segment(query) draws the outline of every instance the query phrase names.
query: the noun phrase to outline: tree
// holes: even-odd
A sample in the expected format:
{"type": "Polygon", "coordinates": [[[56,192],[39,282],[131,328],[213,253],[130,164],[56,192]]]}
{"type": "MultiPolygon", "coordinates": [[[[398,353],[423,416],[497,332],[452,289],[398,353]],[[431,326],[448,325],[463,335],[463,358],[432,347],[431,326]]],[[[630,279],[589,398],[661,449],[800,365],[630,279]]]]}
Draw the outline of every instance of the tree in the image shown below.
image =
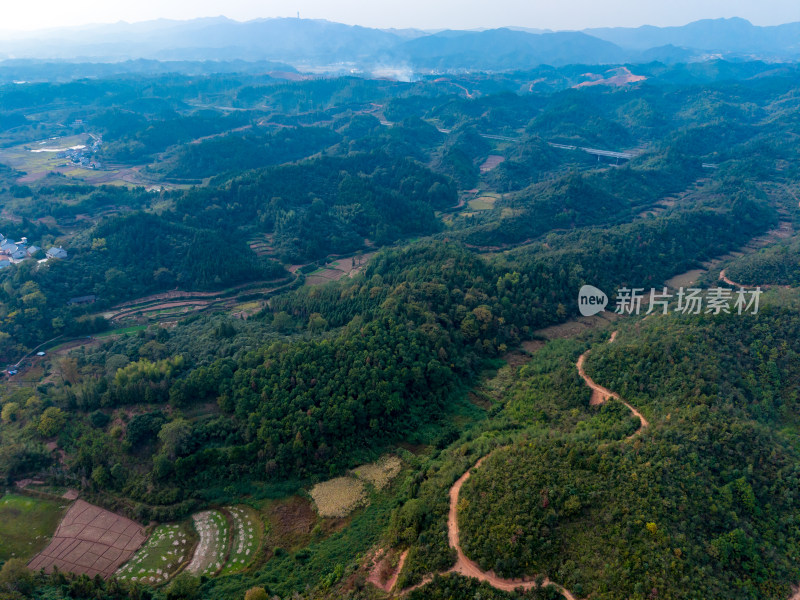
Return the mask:
{"type": "MultiPolygon", "coordinates": [[[[24,560],[13,558],[7,561],[0,570],[0,591],[4,590],[11,593],[15,592],[27,595],[31,592],[33,585],[33,575],[28,569],[24,560]]],[[[0,595],[5,597],[5,593],[0,595]]]]}
{"type": "Polygon", "coordinates": [[[19,410],[19,404],[16,402],[9,402],[4,405],[0,414],[0,419],[5,423],[9,423],[17,420],[19,410]]]}
{"type": "Polygon", "coordinates": [[[278,311],[273,317],[273,326],[278,332],[284,333],[288,331],[293,327],[293,323],[292,319],[289,314],[284,311],[278,311]]]}
{"type": "Polygon", "coordinates": [[[328,321],[323,318],[321,314],[317,313],[310,314],[308,327],[312,332],[317,333],[326,329],[328,325],[328,321]]]}
{"type": "Polygon", "coordinates": [[[54,407],[50,407],[45,410],[40,419],[38,430],[43,437],[53,437],[61,430],[66,422],[66,417],[61,409],[54,407]]]}
{"type": "Polygon", "coordinates": [[[160,481],[165,479],[173,472],[173,465],[172,461],[162,454],[158,454],[153,461],[153,475],[155,479],[160,481]]]}
{"type": "Polygon", "coordinates": [[[97,465],[92,471],[91,477],[95,484],[101,489],[103,489],[107,487],[110,480],[109,473],[108,469],[102,465],[97,465]]]}
{"type": "Polygon", "coordinates": [[[178,575],[167,588],[166,597],[167,600],[192,600],[198,597],[199,583],[198,579],[184,572],[178,575]]]}
{"type": "Polygon", "coordinates": [[[268,600],[268,595],[265,589],[261,587],[254,587],[245,592],[245,600],[268,600]]]}
{"type": "Polygon", "coordinates": [[[163,447],[163,451],[169,458],[173,459],[177,456],[185,452],[187,442],[190,438],[192,433],[192,427],[190,423],[182,418],[178,418],[162,426],[158,434],[158,438],[162,443],[163,447]]]}

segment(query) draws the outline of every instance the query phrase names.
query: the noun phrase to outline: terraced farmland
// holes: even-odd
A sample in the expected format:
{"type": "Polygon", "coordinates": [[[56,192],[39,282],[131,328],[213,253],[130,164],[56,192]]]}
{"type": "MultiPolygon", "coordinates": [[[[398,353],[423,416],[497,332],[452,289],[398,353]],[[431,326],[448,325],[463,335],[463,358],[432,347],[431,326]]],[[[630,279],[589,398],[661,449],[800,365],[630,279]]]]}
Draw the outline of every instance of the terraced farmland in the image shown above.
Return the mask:
{"type": "Polygon", "coordinates": [[[207,510],[194,514],[191,521],[187,520],[179,524],[167,524],[158,526],[142,548],[115,573],[118,578],[157,586],[165,583],[183,569],[196,576],[227,575],[243,571],[252,563],[264,537],[264,526],[257,510],[246,506],[231,506],[216,510],[207,510]]]}
{"type": "Polygon", "coordinates": [[[198,576],[204,575],[213,576],[221,569],[227,558],[229,549],[229,530],[227,520],[224,514],[217,510],[208,510],[192,515],[195,528],[200,536],[200,540],[195,550],[193,558],[187,567],[187,571],[198,576]]]}
{"type": "Polygon", "coordinates": [[[161,525],[156,528],[146,543],[132,559],[117,571],[117,578],[157,585],[165,582],[179,570],[191,556],[195,538],[186,526],[176,524],[172,525],[161,525]]]}
{"type": "Polygon", "coordinates": [[[251,508],[242,506],[227,508],[233,520],[233,538],[228,559],[220,574],[231,574],[242,570],[251,564],[260,545],[263,537],[263,528],[262,523],[256,511],[251,508]]]}

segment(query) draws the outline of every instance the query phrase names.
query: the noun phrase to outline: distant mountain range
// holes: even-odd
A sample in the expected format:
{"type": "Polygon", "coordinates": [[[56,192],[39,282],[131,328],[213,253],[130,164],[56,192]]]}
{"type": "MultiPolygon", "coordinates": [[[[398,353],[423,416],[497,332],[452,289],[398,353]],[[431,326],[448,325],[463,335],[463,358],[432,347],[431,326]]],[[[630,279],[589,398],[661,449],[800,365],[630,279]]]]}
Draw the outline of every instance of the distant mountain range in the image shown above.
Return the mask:
{"type": "Polygon", "coordinates": [[[276,18],[240,22],[220,17],[181,21],[159,20],[132,24],[124,23],[49,30],[24,35],[10,34],[0,35],[0,59],[30,59],[78,62],[113,62],[141,59],[167,61],[272,61],[289,64],[301,70],[344,72],[399,71],[417,73],[520,70],[542,65],[639,63],[655,61],[684,62],[715,58],[793,61],[800,59],[800,23],[761,28],[739,18],[697,21],[680,27],[609,28],[553,32],[515,27],[475,31],[446,30],[432,33],[413,29],[383,30],[317,20],[276,18]]]}

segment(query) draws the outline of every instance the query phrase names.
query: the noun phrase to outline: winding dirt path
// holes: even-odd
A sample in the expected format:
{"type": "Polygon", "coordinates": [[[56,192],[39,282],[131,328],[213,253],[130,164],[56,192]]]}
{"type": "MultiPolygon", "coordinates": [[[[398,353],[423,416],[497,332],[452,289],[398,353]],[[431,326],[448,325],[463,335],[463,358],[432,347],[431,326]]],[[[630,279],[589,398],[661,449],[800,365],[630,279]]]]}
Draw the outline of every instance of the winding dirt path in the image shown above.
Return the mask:
{"type": "MultiPolygon", "coordinates": [[[[639,434],[645,428],[649,427],[649,423],[645,417],[635,408],[623,399],[617,394],[598,384],[591,379],[585,371],[584,367],[586,358],[591,350],[586,350],[579,358],[576,364],[579,373],[585,382],[592,390],[592,396],[590,401],[590,405],[600,405],[610,399],[618,400],[630,410],[632,414],[640,420],[640,428],[628,437],[630,438],[639,434]]],[[[608,343],[613,343],[616,339],[618,331],[614,331],[608,343]]]]}
{"type": "MultiPolygon", "coordinates": [[[[460,545],[458,519],[458,503],[460,491],[464,483],[471,475],[472,470],[480,467],[490,453],[477,461],[473,467],[465,472],[452,486],[449,493],[450,500],[448,522],[448,536],[450,546],[456,550],[457,556],[457,562],[447,573],[455,573],[489,583],[494,588],[505,591],[513,591],[519,588],[527,590],[539,588],[537,582],[531,578],[505,579],[500,577],[491,571],[482,571],[477,563],[468,558],[464,553],[460,545]]],[[[575,596],[565,588],[545,578],[543,586],[552,585],[568,600],[576,600],[575,596]]]]}
{"type": "Polygon", "coordinates": [[[382,581],[381,574],[384,564],[390,557],[382,550],[376,555],[372,569],[370,571],[367,581],[386,592],[391,592],[397,581],[407,558],[409,551],[407,548],[401,554],[397,565],[390,576],[386,581],[382,581]]]}
{"type": "MultiPolygon", "coordinates": [[[[719,275],[719,279],[729,285],[740,288],[740,290],[748,289],[751,290],[759,288],[763,290],[774,288],[790,289],[792,286],[788,285],[774,284],[762,284],[757,286],[738,283],[731,280],[726,274],[726,270],[722,269],[719,275]]],[[[796,600],[800,600],[800,596],[799,598],[796,600]]]]}
{"type": "MultiPolygon", "coordinates": [[[[455,573],[483,581],[502,591],[526,590],[539,588],[537,582],[531,577],[508,579],[503,578],[491,571],[483,571],[477,563],[466,556],[460,545],[460,536],[458,520],[458,507],[460,492],[463,485],[470,477],[473,470],[480,468],[486,459],[503,447],[495,450],[481,458],[454,483],[449,492],[448,535],[449,546],[455,549],[457,556],[456,564],[446,573],[455,573]]],[[[621,399],[619,395],[596,383],[585,372],[584,365],[588,350],[579,357],[576,365],[581,376],[592,391],[591,405],[599,405],[611,398],[621,401],[640,421],[641,425],[628,439],[637,435],[650,424],[641,413],[628,403],[621,399]]],[[[556,588],[566,600],[578,600],[569,590],[545,577],[543,586],[551,585],[556,588]]],[[[427,578],[420,583],[404,591],[406,593],[431,581],[427,578]]],[[[618,331],[613,331],[609,343],[616,341],[618,331]]]]}
{"type": "Polygon", "coordinates": [[[726,270],[722,268],[719,275],[719,279],[727,284],[735,287],[744,288],[750,287],[751,286],[746,286],[735,282],[728,278],[726,274],[726,270]]]}

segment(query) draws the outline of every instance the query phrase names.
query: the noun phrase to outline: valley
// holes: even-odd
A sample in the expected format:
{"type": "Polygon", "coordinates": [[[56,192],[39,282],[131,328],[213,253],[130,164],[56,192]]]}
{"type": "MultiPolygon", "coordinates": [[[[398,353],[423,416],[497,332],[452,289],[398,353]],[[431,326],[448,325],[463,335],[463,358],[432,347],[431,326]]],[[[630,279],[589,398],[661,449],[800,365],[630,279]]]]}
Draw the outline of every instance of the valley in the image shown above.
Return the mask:
{"type": "Polygon", "coordinates": [[[9,258],[0,271],[0,592],[12,598],[147,600],[253,599],[350,600],[477,598],[501,600],[789,599],[800,579],[798,410],[800,227],[796,64],[714,59],[701,62],[539,66],[517,71],[434,73],[405,81],[349,75],[320,77],[272,68],[269,72],[157,73],[0,85],[0,116],[10,124],[0,134],[0,225],[9,258]],[[614,313],[622,290],[763,288],[758,311],[614,313]],[[586,284],[608,293],[607,309],[592,317],[579,317],[578,292],[586,284]],[[30,247],[64,251],[43,262],[30,247]]]}

